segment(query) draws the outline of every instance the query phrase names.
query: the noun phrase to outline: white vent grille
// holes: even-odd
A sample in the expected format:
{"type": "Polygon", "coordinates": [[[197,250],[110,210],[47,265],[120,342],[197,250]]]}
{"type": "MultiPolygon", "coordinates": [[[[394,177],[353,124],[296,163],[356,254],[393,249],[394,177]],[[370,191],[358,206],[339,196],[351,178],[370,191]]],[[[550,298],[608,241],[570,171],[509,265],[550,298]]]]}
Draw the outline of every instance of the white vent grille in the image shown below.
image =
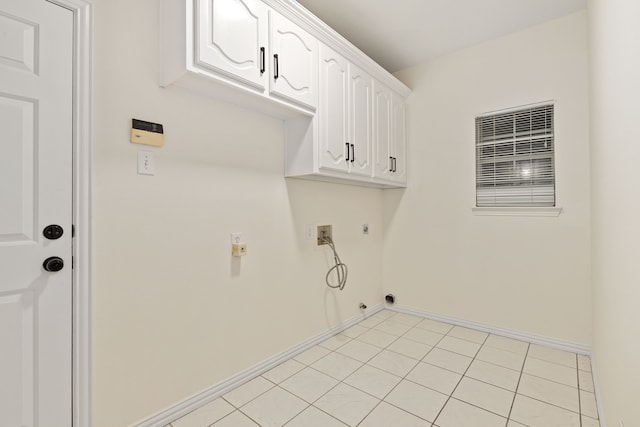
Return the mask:
{"type": "Polygon", "coordinates": [[[555,206],[554,137],[554,105],[548,104],[521,108],[516,110],[485,115],[476,118],[476,206],[481,207],[544,207],[555,206]]]}

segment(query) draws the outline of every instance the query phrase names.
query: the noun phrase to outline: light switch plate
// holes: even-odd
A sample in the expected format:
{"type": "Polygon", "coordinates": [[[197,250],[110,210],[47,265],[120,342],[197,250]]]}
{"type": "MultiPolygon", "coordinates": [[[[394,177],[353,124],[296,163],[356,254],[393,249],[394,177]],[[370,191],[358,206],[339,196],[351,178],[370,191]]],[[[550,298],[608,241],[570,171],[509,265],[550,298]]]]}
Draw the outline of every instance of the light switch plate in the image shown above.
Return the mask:
{"type": "Polygon", "coordinates": [[[154,153],[147,151],[138,151],[138,175],[155,175],[155,162],[154,153]]]}

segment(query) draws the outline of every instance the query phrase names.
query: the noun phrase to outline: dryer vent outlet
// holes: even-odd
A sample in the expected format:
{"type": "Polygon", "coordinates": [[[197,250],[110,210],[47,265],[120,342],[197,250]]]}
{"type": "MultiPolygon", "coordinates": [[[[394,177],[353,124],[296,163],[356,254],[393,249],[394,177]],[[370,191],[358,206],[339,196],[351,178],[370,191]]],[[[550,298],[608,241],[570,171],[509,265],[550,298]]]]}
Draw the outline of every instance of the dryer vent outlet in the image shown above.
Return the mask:
{"type": "Polygon", "coordinates": [[[387,304],[394,304],[395,302],[395,296],[392,294],[388,294],[385,296],[385,300],[387,304]]]}

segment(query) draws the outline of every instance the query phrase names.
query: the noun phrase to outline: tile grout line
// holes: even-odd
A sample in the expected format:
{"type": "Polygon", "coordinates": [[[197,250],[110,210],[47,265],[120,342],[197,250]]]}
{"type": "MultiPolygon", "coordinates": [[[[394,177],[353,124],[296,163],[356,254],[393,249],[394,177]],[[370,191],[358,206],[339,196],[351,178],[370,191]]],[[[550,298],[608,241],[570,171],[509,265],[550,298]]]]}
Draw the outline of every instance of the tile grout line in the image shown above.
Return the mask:
{"type": "MultiPolygon", "coordinates": [[[[396,406],[389,403],[384,400],[406,377],[417,365],[417,364],[403,377],[401,377],[400,381],[393,387],[391,389],[384,397],[380,398],[373,396],[379,400],[379,402],[356,424],[359,425],[383,402],[384,402],[421,419],[424,419],[416,415],[401,408],[396,407],[396,406]]],[[[386,350],[398,354],[400,354],[387,349],[389,346],[396,342],[411,330],[415,328],[415,325],[409,328],[409,330],[405,331],[402,335],[398,336],[395,340],[390,343],[379,352],[378,352],[376,356],[380,354],[381,352],[386,350]]],[[[394,317],[399,313],[395,313],[395,314],[384,320],[382,323],[394,317]]],[[[386,372],[394,376],[394,374],[382,369],[376,368],[382,370],[380,371],[386,372]]],[[[377,368],[375,366],[368,365],[368,361],[364,364],[372,367],[377,368]]],[[[365,393],[367,391],[357,389],[365,393]]],[[[373,357],[369,359],[369,361],[373,359],[373,357]]],[[[430,352],[434,347],[428,351],[430,352]]],[[[378,330],[382,333],[383,331],[378,330]]],[[[411,358],[415,361],[416,359],[411,358]]],[[[417,361],[420,363],[420,360],[417,361]]],[[[428,420],[424,420],[428,422],[428,420]]]]}
{"type": "MultiPolygon", "coordinates": [[[[462,375],[460,379],[454,388],[451,392],[444,404],[440,409],[433,422],[434,425],[442,413],[442,412],[453,396],[455,392],[459,385],[465,377],[472,363],[475,361],[478,354],[486,342],[490,335],[488,333],[480,347],[476,352],[474,356],[462,375]]],[[[483,408],[480,408],[488,412],[490,412],[483,408]]],[[[506,421],[508,423],[508,417],[506,421]]],[[[452,328],[449,332],[454,329],[452,328]]],[[[466,403],[468,402],[463,402],[466,403]]],[[[506,422],[505,425],[506,427],[506,422]]]]}
{"type": "MultiPolygon", "coordinates": [[[[257,425],[261,425],[259,423],[239,408],[243,407],[253,401],[259,397],[265,394],[269,391],[277,387],[286,392],[297,398],[307,404],[301,411],[297,413],[291,418],[285,422],[285,425],[289,423],[307,409],[312,406],[339,421],[343,422],[332,415],[315,406],[299,396],[291,392],[263,376],[264,374],[259,376],[275,385],[239,407],[235,407],[232,403],[227,401],[229,403],[236,408],[236,410],[240,412],[256,423],[257,425]]],[[[315,371],[328,376],[338,381],[338,383],[332,387],[314,401],[315,402],[321,398],[332,390],[340,384],[342,383],[342,381],[316,369],[310,365],[326,357],[332,353],[335,353],[354,360],[354,359],[342,354],[337,352],[336,350],[342,347],[355,339],[344,335],[342,335],[350,339],[349,341],[335,349],[330,349],[326,347],[321,346],[321,343],[317,344],[330,352],[314,361],[310,364],[303,363],[296,360],[299,363],[315,371]]],[[[296,375],[299,371],[284,379],[281,383],[296,375]]],[[[293,360],[295,358],[291,358],[286,361],[282,362],[279,366],[285,363],[289,360],[293,360]]],[[[342,334],[342,331],[334,336],[342,334]]],[[[278,368],[277,367],[271,368],[273,369],[278,368]]],[[[222,396],[223,400],[225,398],[222,396]]]]}
{"type": "MultiPolygon", "coordinates": [[[[400,381],[387,392],[383,398],[381,398],[377,405],[358,423],[358,425],[362,423],[380,404],[380,403],[384,402],[400,410],[420,419],[428,422],[433,424],[436,421],[429,421],[424,418],[397,406],[385,400],[397,387],[404,380],[409,381],[415,384],[416,383],[406,378],[409,374],[417,365],[423,361],[424,357],[426,357],[447,334],[441,334],[442,336],[431,348],[425,355],[422,359],[418,360],[418,362],[413,368],[402,377],[400,377],[400,381]]],[[[404,333],[398,337],[386,347],[383,350],[387,349],[392,344],[397,341],[409,332],[417,327],[417,323],[404,333]]],[[[412,340],[409,338],[405,338],[417,343],[419,341],[412,340]]],[[[413,360],[417,360],[417,359],[412,358],[413,360]]],[[[432,333],[433,331],[428,330],[432,333]]],[[[417,329],[422,329],[421,327],[417,329]]],[[[428,344],[420,343],[426,345],[428,344]]],[[[383,370],[381,371],[388,372],[383,370]]],[[[419,384],[418,385],[425,387],[419,384]]]]}
{"type": "MultiPolygon", "coordinates": [[[[238,413],[239,412],[248,418],[256,424],[256,425],[261,426],[261,425],[258,421],[254,419],[249,415],[241,410],[242,409],[237,409],[238,413]]],[[[210,425],[209,427],[211,427],[210,425]]]]}
{"type": "MultiPolygon", "coordinates": [[[[578,386],[577,390],[578,392],[579,406],[579,410],[577,413],[575,410],[564,407],[558,404],[546,401],[539,398],[530,396],[525,394],[520,394],[523,396],[541,403],[575,414],[577,414],[580,419],[580,424],[582,415],[580,407],[580,396],[579,379],[578,381],[578,386]]],[[[555,382],[555,381],[540,377],[523,371],[521,376],[525,374],[531,376],[557,384],[562,385],[566,387],[575,388],[564,384],[555,382]]],[[[526,362],[526,358],[530,356],[525,357],[525,364],[526,362]]]]}
{"type": "MultiPolygon", "coordinates": [[[[486,408],[453,397],[453,394],[462,380],[462,379],[466,377],[485,384],[510,392],[514,393],[514,399],[515,397],[515,391],[510,390],[481,380],[478,380],[472,377],[467,377],[466,373],[467,373],[471,365],[476,359],[476,356],[485,345],[488,347],[511,353],[516,355],[520,355],[515,352],[497,347],[494,347],[486,344],[487,340],[492,334],[486,332],[480,331],[487,334],[482,343],[480,343],[451,335],[450,336],[450,332],[454,330],[456,325],[451,325],[452,327],[445,333],[438,332],[431,330],[427,330],[430,332],[436,333],[443,336],[436,342],[423,358],[418,361],[418,363],[423,363],[428,364],[437,368],[445,370],[462,376],[458,382],[451,393],[438,413],[437,418],[451,398],[453,398],[471,406],[475,407],[483,411],[491,413],[502,418],[505,418],[504,415],[499,414],[489,410],[486,408]],[[444,338],[448,336],[454,338],[467,342],[480,345],[475,355],[471,359],[471,361],[463,373],[458,372],[436,365],[424,361],[424,358],[435,348],[453,353],[461,356],[468,357],[469,356],[450,350],[438,347],[437,346],[444,338]]],[[[444,395],[446,395],[440,391],[436,390],[407,378],[407,376],[413,369],[401,379],[412,383],[444,395]]],[[[391,405],[401,410],[419,418],[425,419],[414,414],[396,406],[391,403],[385,401],[386,403],[391,405]]],[[[484,362],[492,365],[511,370],[511,371],[518,372],[518,371],[499,365],[490,362],[482,361],[484,362]]],[[[412,329],[416,328],[420,329],[416,323],[409,331],[405,332],[405,334],[409,332],[412,329]]],[[[527,352],[530,343],[518,340],[514,340],[517,341],[523,342],[527,344],[527,352]]],[[[395,388],[395,386],[385,397],[389,395],[395,388]]],[[[408,339],[415,342],[419,342],[408,338],[408,339]]],[[[386,350],[394,352],[392,350],[388,350],[388,347],[386,350]]],[[[464,328],[467,329],[476,330],[469,328],[464,328]]],[[[526,353],[524,358],[526,361],[526,353]]],[[[506,422],[509,421],[507,417],[506,422]]],[[[476,360],[483,361],[481,359],[476,360]]],[[[405,336],[404,335],[400,336],[401,337],[405,336]]],[[[420,343],[426,345],[428,344],[420,343]]],[[[433,422],[435,423],[435,419],[433,422]]]]}
{"type": "Polygon", "coordinates": [[[579,389],[579,385],[576,387],[555,380],[537,375],[530,372],[524,372],[524,374],[540,379],[550,382],[554,383],[554,384],[563,386],[568,387],[574,389],[579,389]]]}
{"type": "MultiPolygon", "coordinates": [[[[335,385],[331,387],[324,393],[317,398],[311,403],[302,398],[302,397],[295,394],[277,384],[275,386],[280,388],[286,392],[291,394],[306,403],[308,405],[290,419],[286,421],[285,425],[291,422],[303,412],[309,408],[312,407],[320,411],[342,423],[342,421],[313,404],[339,385],[343,383],[343,381],[325,373],[312,366],[314,364],[320,360],[334,353],[357,361],[357,360],[336,351],[356,339],[343,334],[345,332],[343,331],[327,339],[333,338],[338,335],[341,335],[349,339],[347,342],[333,349],[322,346],[322,343],[316,344],[329,352],[328,353],[308,364],[297,361],[305,366],[301,371],[307,368],[314,370],[314,371],[327,376],[337,381],[338,381],[335,385]]],[[[298,371],[281,382],[282,383],[300,372],[298,371]]],[[[371,329],[364,326],[364,328],[371,329]]],[[[359,323],[355,324],[359,326],[359,323]]]]}
{"type": "MultiPolygon", "coordinates": [[[[351,339],[346,343],[334,349],[327,349],[326,347],[322,347],[330,351],[328,354],[316,360],[311,363],[313,364],[322,359],[333,353],[343,356],[356,361],[364,364],[341,380],[321,371],[314,367],[309,364],[307,367],[317,372],[327,376],[339,382],[330,388],[311,403],[309,405],[305,410],[309,407],[313,407],[318,410],[346,425],[344,422],[331,414],[316,406],[315,405],[319,400],[337,387],[341,384],[351,387],[359,391],[367,394],[373,396],[364,391],[350,385],[346,383],[344,383],[344,379],[346,379],[363,366],[367,365],[367,362],[362,362],[347,355],[338,352],[339,349],[345,346],[351,342],[355,340],[366,332],[361,333],[357,337],[353,338],[346,336],[351,339]]],[[[364,418],[357,424],[359,424],[378,406],[380,402],[378,402],[370,412],[366,414],[364,418]]],[[[359,342],[371,345],[381,349],[376,355],[385,349],[374,345],[358,340],[359,342]]],[[[375,328],[370,327],[362,326],[370,331],[375,328]]],[[[388,319],[388,318],[381,321],[380,324],[388,319]]],[[[287,423],[291,422],[295,417],[290,420],[287,423]]],[[[369,360],[370,360],[376,356],[372,356],[369,360]]],[[[355,324],[359,326],[359,323],[355,324]]],[[[376,398],[378,397],[372,396],[376,398]]]]}
{"type": "MultiPolygon", "coordinates": [[[[573,410],[567,408],[554,403],[548,402],[535,397],[532,397],[525,394],[520,394],[523,396],[541,403],[575,414],[577,414],[581,421],[582,414],[573,410]]],[[[527,373],[523,372],[521,373],[521,377],[525,374],[546,380],[555,383],[554,381],[543,378],[527,373]]],[[[565,385],[566,387],[570,387],[565,384],[557,383],[555,384],[565,385]]],[[[519,386],[520,380],[518,383],[518,388],[519,386]]],[[[578,394],[580,391],[578,387],[578,394]]],[[[525,358],[525,364],[526,362],[526,356],[525,358]]],[[[516,396],[518,393],[516,390],[516,396]]],[[[514,400],[515,402],[515,395],[514,400]]]]}
{"type": "MultiPolygon", "coordinates": [[[[388,391],[383,398],[379,398],[370,394],[363,390],[356,388],[358,390],[369,395],[374,397],[380,401],[365,415],[363,419],[359,421],[357,425],[359,425],[383,402],[384,402],[400,410],[425,421],[430,422],[430,421],[423,418],[411,412],[405,410],[396,406],[391,403],[384,400],[390,393],[392,393],[401,382],[406,379],[406,376],[415,368],[416,364],[409,372],[402,377],[399,377],[400,381],[388,391]]],[[[393,353],[398,354],[402,356],[408,357],[414,360],[417,360],[418,364],[422,362],[422,359],[419,360],[393,351],[388,349],[389,346],[396,342],[410,331],[418,326],[416,326],[417,324],[412,326],[406,331],[402,334],[398,336],[390,343],[374,356],[367,362],[365,362],[363,366],[366,365],[374,368],[379,369],[384,372],[397,376],[397,375],[387,371],[368,364],[368,362],[378,355],[383,351],[387,350],[393,353]]],[[[382,323],[394,317],[394,316],[399,313],[395,313],[395,314],[385,319],[377,325],[369,329],[373,330],[382,323]]],[[[423,358],[432,351],[435,345],[431,347],[431,348],[423,358]]],[[[377,329],[375,330],[389,335],[393,335],[377,329]]],[[[445,334],[437,341],[440,342],[444,338],[445,334]]],[[[406,338],[414,342],[419,342],[410,339],[406,338]]],[[[405,324],[405,326],[411,326],[406,324],[405,324]]],[[[402,323],[401,321],[397,323],[402,323]]],[[[426,345],[428,344],[420,343],[426,345]]],[[[350,385],[345,383],[346,385],[350,385]]]]}
{"type": "MultiPolygon", "coordinates": [[[[260,377],[274,385],[271,387],[240,406],[236,406],[222,396],[220,397],[235,408],[235,412],[236,410],[248,418],[259,426],[261,424],[244,411],[243,412],[241,408],[249,404],[273,389],[278,388],[292,395],[305,403],[308,403],[304,400],[285,389],[284,389],[277,384],[262,375],[260,375],[256,378],[260,377]]],[[[294,415],[291,419],[287,420],[285,424],[289,422],[296,417],[310,406],[312,406],[309,404],[299,412],[294,415]]],[[[213,423],[210,427],[214,424],[220,421],[233,413],[233,411],[221,419],[213,423]]],[[[292,375],[286,378],[288,379],[294,375],[292,375]]],[[[279,366],[283,364],[277,365],[279,366]]]]}
{"type": "MultiPolygon", "coordinates": [[[[527,356],[529,357],[536,360],[552,364],[557,366],[564,367],[570,369],[574,369],[579,370],[572,366],[568,366],[568,365],[549,360],[534,356],[527,356]]],[[[572,353],[576,356],[577,356],[577,353],[572,353]]],[[[586,372],[588,371],[583,371],[586,372]]]]}
{"type": "Polygon", "coordinates": [[[579,370],[578,357],[576,353],[576,365],[576,369],[578,400],[579,422],[580,427],[582,427],[582,403],[581,401],[582,399],[580,387],[580,379],[579,370]]]}
{"type": "Polygon", "coordinates": [[[523,360],[521,369],[517,384],[514,392],[514,396],[512,402],[507,419],[507,423],[511,420],[511,416],[515,402],[515,400],[518,394],[518,391],[522,377],[524,372],[524,368],[529,352],[531,344],[532,343],[528,343],[526,352],[523,360]]]}
{"type": "MultiPolygon", "coordinates": [[[[307,402],[287,390],[282,388],[278,384],[261,374],[253,379],[262,378],[262,379],[272,384],[272,386],[263,392],[257,395],[248,401],[239,406],[237,406],[226,398],[225,399],[225,395],[219,397],[230,405],[235,409],[233,411],[214,423],[214,424],[225,418],[235,411],[238,411],[249,418],[257,424],[260,424],[240,409],[258,398],[277,387],[303,401],[307,404],[307,402]]],[[[294,360],[293,356],[292,358],[288,359],[275,367],[270,370],[272,370],[285,363],[290,360],[294,360]]],[[[254,380],[252,379],[246,383],[235,389],[230,391],[229,393],[247,384],[254,380]]],[[[286,381],[286,380],[301,371],[299,371],[285,378],[282,382],[286,381]]],[[[306,364],[296,361],[301,364],[306,366],[306,364]]],[[[289,422],[290,420],[286,421],[289,422]]]]}

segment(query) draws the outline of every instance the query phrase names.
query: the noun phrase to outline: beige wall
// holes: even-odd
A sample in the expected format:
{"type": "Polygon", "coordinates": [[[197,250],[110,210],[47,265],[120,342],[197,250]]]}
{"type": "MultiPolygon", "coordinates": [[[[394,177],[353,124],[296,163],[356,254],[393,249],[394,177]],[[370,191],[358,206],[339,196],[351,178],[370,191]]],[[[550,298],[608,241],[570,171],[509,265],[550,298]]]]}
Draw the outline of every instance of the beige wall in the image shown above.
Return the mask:
{"type": "Polygon", "coordinates": [[[360,313],[357,305],[362,300],[371,306],[381,302],[382,218],[382,190],[304,181],[283,179],[283,122],[174,88],[162,89],[157,86],[157,0],[95,0],[94,76],[93,251],[94,317],[94,427],[117,427],[129,425],[156,413],[259,362],[360,313]],[[349,268],[349,282],[343,292],[328,290],[323,281],[329,266],[328,249],[316,249],[312,241],[303,240],[304,224],[332,223],[338,251],[349,268]],[[136,151],[146,148],[128,143],[131,117],[165,124],[166,146],[156,150],[156,176],[136,175],[136,151]],[[230,232],[241,231],[248,245],[248,255],[239,261],[230,257],[230,232]],[[370,236],[361,235],[361,223],[369,223],[370,236]]]}
{"type": "Polygon", "coordinates": [[[637,174],[640,145],[638,141],[638,96],[640,92],[640,29],[638,22],[640,3],[635,0],[593,0],[589,3],[591,78],[592,212],[594,307],[594,357],[607,426],[620,427],[619,420],[627,427],[638,425],[640,414],[638,399],[640,395],[640,310],[640,272],[638,268],[638,256],[640,252],[640,215],[639,182],[637,174]]]}
{"type": "Polygon", "coordinates": [[[415,91],[409,98],[409,188],[384,192],[385,221],[384,288],[396,295],[398,304],[440,314],[586,345],[591,345],[590,249],[587,38],[586,14],[581,12],[442,57],[422,65],[399,72],[397,76],[415,91]],[[557,204],[564,210],[558,218],[474,216],[471,210],[475,203],[474,117],[481,113],[555,99],[557,204]]]}
{"type": "Polygon", "coordinates": [[[383,289],[397,294],[399,305],[589,345],[591,341],[589,182],[586,16],[580,13],[459,52],[399,73],[399,77],[415,90],[409,103],[410,187],[405,190],[382,190],[283,179],[283,124],[279,120],[174,88],[162,89],[157,86],[157,0],[96,0],[94,54],[94,187],[93,195],[94,339],[94,427],[119,427],[139,421],[359,313],[358,302],[379,303],[383,289]],[[474,118],[478,113],[550,99],[556,100],[556,156],[558,203],[565,211],[557,218],[478,217],[471,214],[474,198],[474,118]],[[329,254],[303,238],[304,224],[331,223],[341,257],[349,266],[349,283],[343,293],[327,289],[324,283],[329,254]],[[136,175],[136,152],[144,147],[129,144],[128,126],[132,117],[165,124],[166,146],[155,151],[156,176],[136,175]],[[240,261],[230,257],[229,233],[242,231],[250,253],[240,261]],[[370,236],[359,234],[362,222],[370,224],[370,236]]]}

